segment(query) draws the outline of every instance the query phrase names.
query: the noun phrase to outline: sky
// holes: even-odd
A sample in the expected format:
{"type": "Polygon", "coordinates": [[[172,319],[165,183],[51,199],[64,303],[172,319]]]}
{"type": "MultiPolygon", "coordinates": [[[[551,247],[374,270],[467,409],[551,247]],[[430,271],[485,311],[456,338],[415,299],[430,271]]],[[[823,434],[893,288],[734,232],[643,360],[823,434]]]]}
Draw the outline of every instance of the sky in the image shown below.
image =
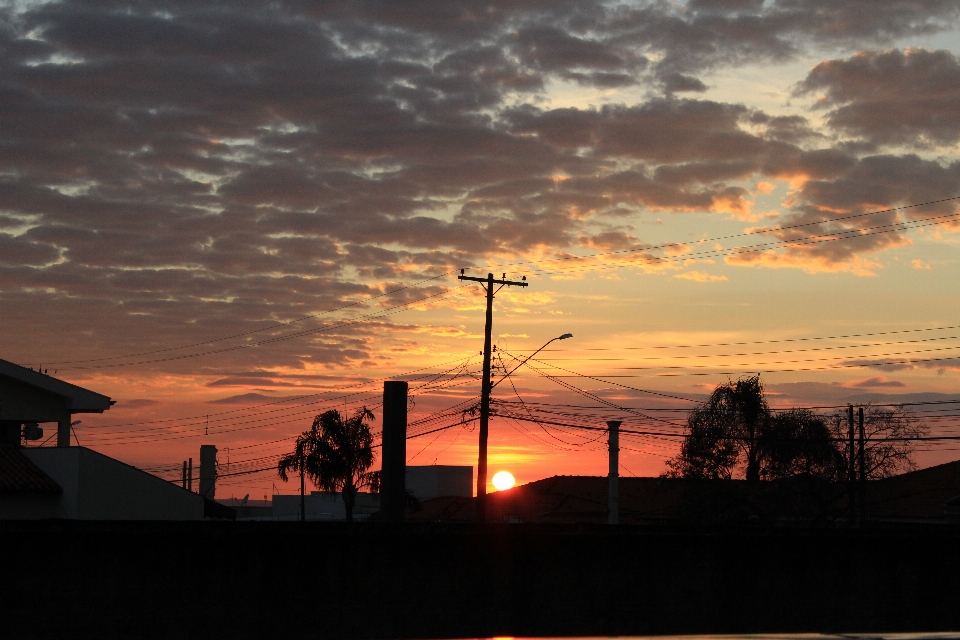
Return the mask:
{"type": "MultiPolygon", "coordinates": [[[[686,2],[109,2],[0,2],[0,356],[108,395],[118,403],[103,415],[78,416],[77,442],[170,478],[204,443],[219,446],[219,497],[295,492],[268,469],[320,410],[378,409],[383,379],[411,381],[409,464],[477,464],[476,423],[453,426],[479,394],[484,292],[456,275],[526,277],[529,287],[504,289],[496,295],[493,330],[497,379],[552,338],[568,332],[497,386],[490,441],[491,472],[508,469],[521,483],[556,474],[606,474],[604,433],[547,423],[590,425],[621,418],[626,429],[667,435],[625,437],[621,458],[623,475],[657,475],[678,448],[684,409],[725,381],[759,373],[773,406],[820,406],[825,414],[849,402],[909,402],[960,397],[960,319],[955,291],[960,221],[960,5],[953,1],[690,0],[686,2]]],[[[917,451],[921,467],[958,458],[958,450],[941,441],[917,451]]],[[[951,433],[949,416],[929,422],[935,433],[951,433]]]]}

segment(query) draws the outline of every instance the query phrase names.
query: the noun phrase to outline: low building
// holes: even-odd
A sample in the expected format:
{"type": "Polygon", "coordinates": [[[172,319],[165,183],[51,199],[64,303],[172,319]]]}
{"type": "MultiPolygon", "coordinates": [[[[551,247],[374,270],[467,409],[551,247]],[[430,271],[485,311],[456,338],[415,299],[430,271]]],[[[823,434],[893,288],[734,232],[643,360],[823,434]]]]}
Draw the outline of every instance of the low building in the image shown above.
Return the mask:
{"type": "Polygon", "coordinates": [[[82,413],[102,413],[115,403],[108,397],[37,371],[0,359],[0,441],[18,447],[24,435],[29,439],[38,439],[42,433],[37,426],[46,423],[56,423],[57,447],[70,447],[72,416],[82,413]],[[32,428],[25,432],[27,426],[32,428]]]}
{"type": "MultiPolygon", "coordinates": [[[[845,525],[862,519],[869,522],[946,524],[960,519],[960,460],[865,483],[865,487],[854,486],[859,495],[851,509],[849,484],[828,482],[802,475],[777,481],[752,483],[741,480],[704,480],[650,477],[646,478],[624,477],[619,478],[619,521],[623,524],[665,524],[687,522],[765,522],[771,524],[790,524],[845,525]]],[[[608,478],[601,476],[555,476],[487,495],[487,521],[554,523],[607,523],[608,478]]],[[[406,519],[410,521],[473,522],[475,518],[476,499],[459,496],[446,496],[423,501],[418,510],[407,510],[406,519]]]]}
{"type": "Polygon", "coordinates": [[[427,466],[406,466],[405,485],[407,492],[422,501],[444,496],[472,497],[473,493],[473,466],[435,465],[427,466]]]}
{"type": "MultiPolygon", "coordinates": [[[[115,403],[108,397],[37,371],[0,359],[0,519],[36,519],[55,518],[89,520],[200,520],[206,518],[231,519],[236,516],[234,511],[183,488],[85,447],[70,446],[72,418],[77,413],[102,413],[115,403]],[[23,446],[42,437],[41,423],[56,423],[57,447],[23,446]]],[[[208,480],[208,492],[213,495],[213,483],[208,480]]],[[[216,452],[213,448],[213,466],[216,452]]]]}
{"type": "Polygon", "coordinates": [[[84,447],[47,447],[17,448],[7,445],[0,447],[5,480],[0,487],[0,519],[37,519],[54,518],[88,520],[202,520],[209,509],[203,497],[133,467],[84,447]],[[11,477],[10,469],[16,469],[16,475],[11,477]]]}
{"type": "MultiPolygon", "coordinates": [[[[341,494],[337,492],[333,493],[314,491],[303,497],[306,509],[306,520],[325,520],[334,521],[346,519],[346,510],[341,494]]],[[[272,495],[272,509],[271,520],[300,520],[301,497],[297,494],[292,495],[272,495]]],[[[364,492],[357,492],[353,513],[354,520],[365,520],[372,514],[380,511],[380,498],[379,494],[364,492]]]]}

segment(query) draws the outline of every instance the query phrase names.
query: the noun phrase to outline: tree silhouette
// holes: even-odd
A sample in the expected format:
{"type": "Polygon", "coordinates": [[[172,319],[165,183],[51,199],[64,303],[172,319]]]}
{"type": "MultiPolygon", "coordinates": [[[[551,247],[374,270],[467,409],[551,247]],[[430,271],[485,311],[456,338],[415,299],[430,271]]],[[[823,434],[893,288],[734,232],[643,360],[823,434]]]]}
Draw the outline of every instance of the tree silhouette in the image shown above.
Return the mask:
{"type": "Polygon", "coordinates": [[[340,491],[344,502],[347,521],[352,523],[356,494],[360,489],[368,487],[374,492],[379,492],[380,472],[369,471],[375,459],[370,431],[366,418],[374,419],[373,413],[364,407],[348,419],[335,410],[331,410],[317,416],[311,428],[312,449],[306,461],[307,473],[311,480],[320,490],[330,492],[340,491]]]}
{"type": "MultiPolygon", "coordinates": [[[[749,481],[776,480],[801,474],[834,482],[848,478],[850,459],[846,418],[842,415],[822,416],[807,409],[771,411],[766,401],[759,375],[719,385],[707,400],[694,408],[688,416],[687,433],[677,457],[669,461],[666,476],[707,479],[727,479],[740,474],[749,481]]],[[[914,468],[911,456],[914,447],[910,439],[925,435],[927,428],[901,406],[890,409],[869,407],[865,415],[865,436],[864,451],[866,479],[878,479],[914,468]]]]}
{"type": "Polygon", "coordinates": [[[316,416],[310,430],[298,436],[294,451],[282,457],[278,464],[278,474],[282,480],[287,481],[289,470],[299,472],[301,488],[301,520],[305,520],[305,505],[304,476],[308,477],[317,488],[326,492],[340,492],[344,502],[347,522],[352,522],[356,495],[360,489],[368,487],[374,492],[379,492],[380,471],[369,471],[375,459],[372,444],[372,437],[366,418],[374,418],[374,414],[364,407],[348,418],[333,409],[316,416]]]}
{"type": "Polygon", "coordinates": [[[307,461],[313,449],[313,436],[312,431],[307,431],[297,437],[294,451],[282,457],[278,463],[278,475],[284,482],[288,481],[288,471],[294,471],[299,473],[300,483],[300,519],[302,523],[306,520],[305,509],[305,488],[304,477],[307,470],[307,461]]]}
{"type": "Polygon", "coordinates": [[[834,438],[834,434],[824,417],[802,408],[778,412],[766,421],[761,438],[761,458],[762,462],[761,477],[774,480],[803,474],[831,481],[842,480],[845,466],[844,457],[834,438]]]}
{"type": "Polygon", "coordinates": [[[670,476],[715,479],[730,478],[737,467],[744,467],[747,480],[756,481],[761,479],[762,446],[761,439],[770,419],[770,411],[765,399],[759,375],[718,386],[711,395],[709,399],[692,410],[688,418],[688,432],[677,458],[668,462],[670,476]]]}
{"type": "MultiPolygon", "coordinates": [[[[865,444],[864,449],[865,479],[879,479],[913,470],[917,467],[912,459],[914,446],[911,439],[921,437],[927,434],[929,430],[919,419],[903,406],[884,407],[867,405],[864,418],[865,444]]],[[[848,477],[850,457],[847,444],[843,444],[848,438],[848,424],[846,414],[838,413],[829,421],[833,435],[844,454],[841,461],[840,477],[848,477]]],[[[859,460],[855,462],[854,476],[859,477],[859,460]]],[[[856,444],[858,454],[860,445],[856,444]]]]}

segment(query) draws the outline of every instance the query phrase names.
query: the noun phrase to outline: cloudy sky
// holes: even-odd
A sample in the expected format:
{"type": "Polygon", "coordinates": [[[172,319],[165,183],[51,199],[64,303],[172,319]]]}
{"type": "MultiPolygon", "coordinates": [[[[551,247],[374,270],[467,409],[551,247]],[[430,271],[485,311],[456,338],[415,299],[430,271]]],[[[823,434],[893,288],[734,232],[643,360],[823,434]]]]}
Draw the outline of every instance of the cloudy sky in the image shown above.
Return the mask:
{"type": "MultiPolygon", "coordinates": [[[[841,404],[851,398],[919,398],[960,392],[960,319],[956,294],[960,182],[960,6],[953,0],[818,2],[811,0],[691,0],[685,2],[157,2],[3,2],[0,8],[0,357],[74,381],[119,400],[107,415],[87,418],[77,431],[81,442],[136,464],[176,464],[209,440],[252,467],[282,450],[320,408],[374,405],[381,379],[406,376],[418,390],[414,418],[469,400],[477,393],[483,317],[480,287],[457,282],[455,274],[526,276],[531,286],[497,295],[494,334],[504,366],[563,332],[575,334],[497,389],[502,401],[547,403],[652,408],[684,405],[637,389],[694,398],[730,377],[758,371],[781,406],[841,404]]],[[[605,473],[604,452],[575,431],[498,419],[492,428],[491,463],[527,480],[557,473],[605,473]]],[[[457,428],[409,442],[412,463],[476,464],[476,433],[457,428]]],[[[676,439],[638,439],[625,454],[626,473],[656,474],[676,439]]],[[[236,478],[230,492],[272,491],[270,473],[236,478]]],[[[924,457],[934,463],[957,456],[942,446],[924,457]]],[[[672,427],[626,413],[638,425],[672,427]]]]}

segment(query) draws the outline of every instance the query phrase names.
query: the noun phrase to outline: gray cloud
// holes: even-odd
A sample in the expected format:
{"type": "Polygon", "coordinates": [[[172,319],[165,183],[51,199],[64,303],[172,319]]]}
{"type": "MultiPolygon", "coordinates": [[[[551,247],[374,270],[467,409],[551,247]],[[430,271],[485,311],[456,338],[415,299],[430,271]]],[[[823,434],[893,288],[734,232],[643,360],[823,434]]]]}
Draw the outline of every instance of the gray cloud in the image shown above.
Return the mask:
{"type": "Polygon", "coordinates": [[[855,136],[860,136],[876,144],[911,144],[938,145],[953,144],[960,140],[960,60],[949,51],[929,51],[922,49],[861,52],[846,60],[829,60],[819,63],[798,87],[798,93],[805,94],[816,93],[820,96],[817,107],[828,109],[828,122],[833,128],[855,136]]]}
{"type": "MultiPolygon", "coordinates": [[[[307,3],[69,2],[0,8],[0,298],[6,327],[20,335],[17,358],[33,359],[39,344],[62,359],[82,359],[83,353],[137,353],[230,335],[262,330],[264,338],[284,334],[270,326],[374,296],[402,284],[484,261],[491,252],[561,251],[574,246],[644,246],[622,228],[597,232],[590,221],[602,215],[605,226],[631,208],[728,211],[743,206],[750,194],[736,182],[757,176],[810,178],[798,195],[797,220],[814,219],[827,204],[862,208],[955,189],[956,167],[907,156],[860,157],[851,148],[830,148],[801,116],[769,116],[738,105],[670,96],[705,89],[697,74],[723,65],[790,58],[809,40],[847,46],[944,28],[958,12],[952,1],[877,2],[864,14],[855,2],[816,6],[794,1],[609,4],[530,1],[513,2],[307,3]],[[642,103],[589,109],[541,109],[535,106],[543,88],[556,79],[605,87],[635,84],[650,88],[642,103]]],[[[263,367],[370,362],[376,352],[372,331],[402,331],[402,326],[383,323],[313,334],[308,355],[288,341],[267,349],[241,349],[204,360],[203,373],[225,379],[240,366],[263,367]]],[[[449,281],[376,302],[399,303],[444,290],[449,281]]],[[[834,261],[883,246],[872,241],[829,256],[834,261]]],[[[165,371],[197,371],[193,361],[151,364],[165,371]]]]}

